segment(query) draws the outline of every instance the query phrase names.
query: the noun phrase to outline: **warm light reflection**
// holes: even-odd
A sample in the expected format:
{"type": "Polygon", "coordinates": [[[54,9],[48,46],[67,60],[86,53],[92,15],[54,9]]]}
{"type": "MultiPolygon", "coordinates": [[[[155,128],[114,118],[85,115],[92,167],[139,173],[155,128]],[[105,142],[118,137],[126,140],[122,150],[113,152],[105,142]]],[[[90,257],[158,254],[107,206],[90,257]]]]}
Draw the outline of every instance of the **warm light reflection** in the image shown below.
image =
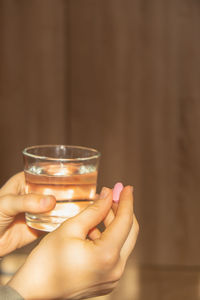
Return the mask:
{"type": "Polygon", "coordinates": [[[54,209],[53,211],[49,212],[49,215],[52,216],[62,217],[67,219],[68,218],[72,217],[76,215],[80,212],[80,207],[75,203],[71,203],[72,202],[68,203],[58,203],[54,209]]]}
{"type": "Polygon", "coordinates": [[[44,188],[43,190],[43,194],[46,195],[51,195],[52,194],[52,190],[48,188],[44,188]]]}
{"type": "Polygon", "coordinates": [[[74,189],[68,189],[65,191],[65,195],[64,193],[63,198],[61,195],[61,200],[62,198],[67,199],[72,199],[74,194],[74,189]],[[64,198],[65,197],[67,198],[64,198]]]}
{"type": "Polygon", "coordinates": [[[58,165],[48,165],[45,170],[48,175],[59,176],[69,176],[77,172],[81,165],[77,163],[75,164],[72,163],[64,164],[62,162],[58,165]]]}
{"type": "Polygon", "coordinates": [[[52,195],[56,197],[57,199],[61,199],[68,200],[73,199],[74,193],[75,193],[75,189],[68,189],[64,188],[66,189],[48,188],[44,187],[46,188],[42,188],[41,193],[45,195],[52,195]]]}
{"type": "Polygon", "coordinates": [[[29,192],[29,186],[27,185],[25,185],[25,194],[28,194],[29,192]]]}
{"type": "Polygon", "coordinates": [[[96,187],[90,190],[89,199],[94,199],[95,197],[96,187]]]}

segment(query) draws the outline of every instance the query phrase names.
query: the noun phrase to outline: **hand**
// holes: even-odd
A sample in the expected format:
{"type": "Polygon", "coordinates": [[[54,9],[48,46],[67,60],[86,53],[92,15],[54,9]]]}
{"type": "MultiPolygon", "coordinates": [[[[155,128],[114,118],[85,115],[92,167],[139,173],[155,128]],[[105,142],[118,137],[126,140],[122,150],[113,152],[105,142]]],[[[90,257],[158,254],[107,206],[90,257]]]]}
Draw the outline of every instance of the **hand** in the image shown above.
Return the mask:
{"type": "Polygon", "coordinates": [[[26,299],[83,299],[109,293],[115,288],[122,275],[126,262],[136,242],[138,231],[138,224],[133,213],[133,204],[132,187],[126,186],[121,193],[119,204],[112,207],[112,190],[104,188],[98,200],[92,205],[87,208],[78,215],[66,221],[55,231],[45,236],[39,244],[28,257],[25,263],[8,284],[15,289],[26,299]],[[102,233],[95,227],[104,219],[105,229],[102,233]]]}
{"type": "Polygon", "coordinates": [[[25,179],[24,174],[25,173],[21,172],[10,179],[0,190],[0,256],[3,256],[11,252],[16,249],[21,247],[35,240],[42,232],[32,229],[26,225],[25,220],[24,212],[35,213],[41,213],[46,212],[54,208],[56,201],[54,197],[50,196],[39,195],[31,194],[25,195],[25,179]]]}

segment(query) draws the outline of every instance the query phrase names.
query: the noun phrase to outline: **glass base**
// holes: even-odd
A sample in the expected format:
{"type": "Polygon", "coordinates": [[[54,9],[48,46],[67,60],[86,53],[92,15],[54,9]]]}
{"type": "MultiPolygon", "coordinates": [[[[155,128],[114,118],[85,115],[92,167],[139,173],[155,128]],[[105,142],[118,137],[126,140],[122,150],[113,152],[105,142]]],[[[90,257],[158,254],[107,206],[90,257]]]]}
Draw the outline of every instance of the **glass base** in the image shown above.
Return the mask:
{"type": "Polygon", "coordinates": [[[33,214],[27,213],[25,214],[26,218],[26,222],[28,226],[35,229],[50,232],[54,230],[60,226],[63,222],[70,218],[75,216],[85,209],[86,208],[93,203],[93,200],[89,200],[85,199],[87,200],[76,200],[68,201],[64,200],[62,201],[58,201],[54,209],[49,212],[41,214],[33,214]]]}
{"type": "Polygon", "coordinates": [[[40,230],[42,231],[49,232],[53,231],[59,227],[62,223],[68,219],[70,218],[68,217],[55,217],[49,216],[49,217],[41,215],[34,215],[27,213],[26,214],[26,222],[28,226],[34,229],[40,230]]]}

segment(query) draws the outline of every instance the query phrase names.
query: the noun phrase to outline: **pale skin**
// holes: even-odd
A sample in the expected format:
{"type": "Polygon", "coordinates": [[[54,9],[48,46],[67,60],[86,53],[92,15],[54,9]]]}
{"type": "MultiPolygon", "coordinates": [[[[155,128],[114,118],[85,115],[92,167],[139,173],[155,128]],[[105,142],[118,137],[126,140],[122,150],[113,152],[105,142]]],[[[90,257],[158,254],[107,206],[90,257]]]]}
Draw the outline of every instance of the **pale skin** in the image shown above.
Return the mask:
{"type": "MultiPolygon", "coordinates": [[[[131,186],[126,186],[121,193],[119,204],[112,204],[112,190],[104,187],[97,201],[78,215],[66,221],[55,231],[46,235],[28,257],[24,264],[8,284],[15,289],[26,299],[83,299],[109,293],[116,287],[123,273],[127,260],[135,245],[139,229],[138,223],[133,212],[133,190],[131,186]],[[105,230],[101,233],[96,227],[102,220],[105,225],[105,230]]],[[[39,235],[39,233],[27,227],[21,214],[20,217],[20,223],[15,222],[19,219],[19,214],[25,211],[34,212],[42,212],[53,208],[55,204],[55,199],[51,196],[44,209],[45,201],[40,201],[45,197],[40,195],[32,195],[22,196],[24,189],[24,175],[21,173],[11,179],[0,191],[0,242],[3,255],[36,239],[39,235]]]]}
{"type": "Polygon", "coordinates": [[[38,238],[42,232],[32,229],[26,225],[25,220],[24,212],[40,213],[49,211],[55,207],[56,201],[54,197],[45,197],[42,195],[37,195],[33,194],[25,195],[24,193],[25,183],[25,179],[24,174],[25,173],[21,172],[12,177],[0,190],[0,257],[5,255],[13,251],[18,248],[22,247],[38,238]]]}

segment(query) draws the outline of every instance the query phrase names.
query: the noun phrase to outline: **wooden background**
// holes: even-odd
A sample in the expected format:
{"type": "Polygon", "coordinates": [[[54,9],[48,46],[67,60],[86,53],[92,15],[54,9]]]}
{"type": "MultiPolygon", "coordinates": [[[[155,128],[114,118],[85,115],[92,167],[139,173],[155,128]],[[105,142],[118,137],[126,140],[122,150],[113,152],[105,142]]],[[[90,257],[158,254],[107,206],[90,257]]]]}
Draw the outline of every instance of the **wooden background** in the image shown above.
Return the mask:
{"type": "MultiPolygon", "coordinates": [[[[0,164],[0,178],[1,184],[13,174],[22,169],[21,150],[28,145],[52,143],[75,144],[95,147],[102,152],[102,156],[99,179],[99,188],[103,185],[112,186],[118,180],[135,185],[136,211],[140,224],[140,236],[130,264],[135,261],[143,268],[183,268],[183,273],[188,270],[199,276],[200,264],[200,217],[200,195],[199,191],[200,175],[200,43],[199,35],[200,25],[200,1],[196,0],[83,0],[0,0],[0,164]]],[[[156,293],[151,299],[179,299],[178,296],[162,298],[156,293]]],[[[192,300],[197,298],[197,290],[195,290],[192,300]]],[[[161,277],[152,275],[154,281],[161,277]]],[[[145,295],[138,299],[146,300],[145,295]]],[[[194,274],[196,287],[198,281],[194,274]]],[[[133,299],[129,294],[126,299],[133,299]]]]}

